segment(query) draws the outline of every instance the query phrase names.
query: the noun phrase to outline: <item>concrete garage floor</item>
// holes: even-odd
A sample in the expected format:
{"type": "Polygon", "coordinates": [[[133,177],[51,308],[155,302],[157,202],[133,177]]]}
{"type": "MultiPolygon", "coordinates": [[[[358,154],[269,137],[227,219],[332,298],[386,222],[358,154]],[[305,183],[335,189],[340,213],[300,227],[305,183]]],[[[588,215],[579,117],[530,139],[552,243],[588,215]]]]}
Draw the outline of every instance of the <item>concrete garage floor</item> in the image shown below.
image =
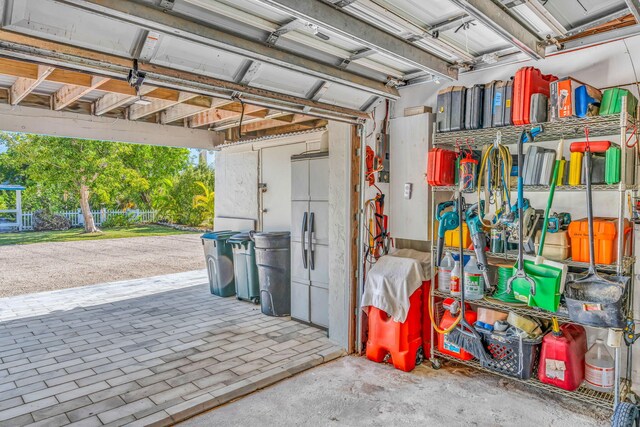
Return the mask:
{"type": "Polygon", "coordinates": [[[360,357],[345,357],[300,374],[268,388],[182,423],[180,427],[241,426],[415,426],[499,426],[539,427],[543,426],[584,427],[609,425],[608,416],[567,398],[559,399],[556,395],[542,394],[523,389],[521,385],[492,375],[474,372],[464,368],[443,367],[439,372],[424,365],[409,373],[398,371],[387,365],[377,364],[360,357]]]}
{"type": "Polygon", "coordinates": [[[263,316],[258,306],[231,298],[221,298],[209,294],[205,269],[184,273],[0,299],[0,426],[16,427],[36,423],[41,426],[53,427],[77,423],[84,426],[118,425],[169,425],[264,387],[342,355],[342,351],[327,340],[325,332],[285,318],[263,316]]]}
{"type": "Polygon", "coordinates": [[[205,267],[203,251],[199,234],[182,234],[180,235],[81,241],[6,246],[0,247],[0,297],[4,297],[69,288],[106,282],[147,277],[189,271],[205,267]]]}

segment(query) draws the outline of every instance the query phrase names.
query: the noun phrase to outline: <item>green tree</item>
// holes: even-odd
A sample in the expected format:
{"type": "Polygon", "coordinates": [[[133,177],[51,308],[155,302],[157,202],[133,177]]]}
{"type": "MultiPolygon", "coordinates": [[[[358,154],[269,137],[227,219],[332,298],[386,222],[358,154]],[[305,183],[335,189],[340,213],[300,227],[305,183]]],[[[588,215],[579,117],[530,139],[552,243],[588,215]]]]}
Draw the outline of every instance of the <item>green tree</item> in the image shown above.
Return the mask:
{"type": "Polygon", "coordinates": [[[211,189],[204,183],[200,181],[196,181],[196,185],[200,187],[202,191],[202,194],[198,194],[194,196],[193,203],[193,207],[202,210],[206,215],[205,220],[208,226],[213,226],[214,212],[215,192],[211,189]]]}
{"type": "Polygon", "coordinates": [[[53,192],[65,202],[70,199],[80,204],[84,220],[86,232],[99,232],[91,213],[91,204],[125,207],[131,207],[137,204],[152,205],[153,190],[165,179],[183,168],[188,160],[188,150],[165,147],[150,147],[133,144],[21,134],[5,133],[0,135],[0,143],[6,146],[6,152],[0,156],[0,169],[4,175],[8,175],[7,171],[20,178],[20,182],[27,185],[32,199],[38,203],[46,203],[37,199],[52,199],[53,192]]]}

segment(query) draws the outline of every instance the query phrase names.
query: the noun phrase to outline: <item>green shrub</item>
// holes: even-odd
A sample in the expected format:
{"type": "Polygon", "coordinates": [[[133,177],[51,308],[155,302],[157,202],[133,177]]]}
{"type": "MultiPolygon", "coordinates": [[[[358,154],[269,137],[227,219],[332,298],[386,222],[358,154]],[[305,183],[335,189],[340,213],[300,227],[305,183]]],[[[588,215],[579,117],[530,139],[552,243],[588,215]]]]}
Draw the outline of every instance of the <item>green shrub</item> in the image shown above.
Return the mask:
{"type": "Polygon", "coordinates": [[[109,216],[106,220],[102,222],[101,227],[105,228],[120,227],[129,227],[138,223],[140,223],[136,215],[132,213],[124,213],[122,214],[113,214],[109,216]]]}

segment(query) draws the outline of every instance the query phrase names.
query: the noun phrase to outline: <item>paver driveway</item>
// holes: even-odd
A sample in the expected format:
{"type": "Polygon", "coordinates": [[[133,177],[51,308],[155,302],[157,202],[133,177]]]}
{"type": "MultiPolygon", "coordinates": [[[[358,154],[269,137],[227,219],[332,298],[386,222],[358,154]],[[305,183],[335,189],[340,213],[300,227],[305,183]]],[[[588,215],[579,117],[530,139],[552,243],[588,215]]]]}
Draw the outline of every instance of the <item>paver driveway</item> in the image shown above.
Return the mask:
{"type": "Polygon", "coordinates": [[[219,298],[209,294],[205,271],[198,271],[10,298],[0,299],[0,425],[18,426],[36,423],[50,427],[75,423],[79,425],[170,424],[226,402],[339,356],[343,353],[327,339],[325,332],[284,318],[273,318],[262,315],[258,306],[231,298],[219,298]]]}

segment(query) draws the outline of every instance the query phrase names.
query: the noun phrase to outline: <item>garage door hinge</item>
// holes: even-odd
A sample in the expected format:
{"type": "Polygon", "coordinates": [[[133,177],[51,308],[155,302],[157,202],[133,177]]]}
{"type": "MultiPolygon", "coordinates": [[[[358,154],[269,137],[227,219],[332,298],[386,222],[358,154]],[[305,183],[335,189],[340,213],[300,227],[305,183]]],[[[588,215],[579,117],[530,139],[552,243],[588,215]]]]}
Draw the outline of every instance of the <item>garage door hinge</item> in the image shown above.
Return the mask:
{"type": "Polygon", "coordinates": [[[161,0],[159,6],[161,8],[166,11],[167,10],[172,10],[175,4],[175,0],[161,0]]]}

